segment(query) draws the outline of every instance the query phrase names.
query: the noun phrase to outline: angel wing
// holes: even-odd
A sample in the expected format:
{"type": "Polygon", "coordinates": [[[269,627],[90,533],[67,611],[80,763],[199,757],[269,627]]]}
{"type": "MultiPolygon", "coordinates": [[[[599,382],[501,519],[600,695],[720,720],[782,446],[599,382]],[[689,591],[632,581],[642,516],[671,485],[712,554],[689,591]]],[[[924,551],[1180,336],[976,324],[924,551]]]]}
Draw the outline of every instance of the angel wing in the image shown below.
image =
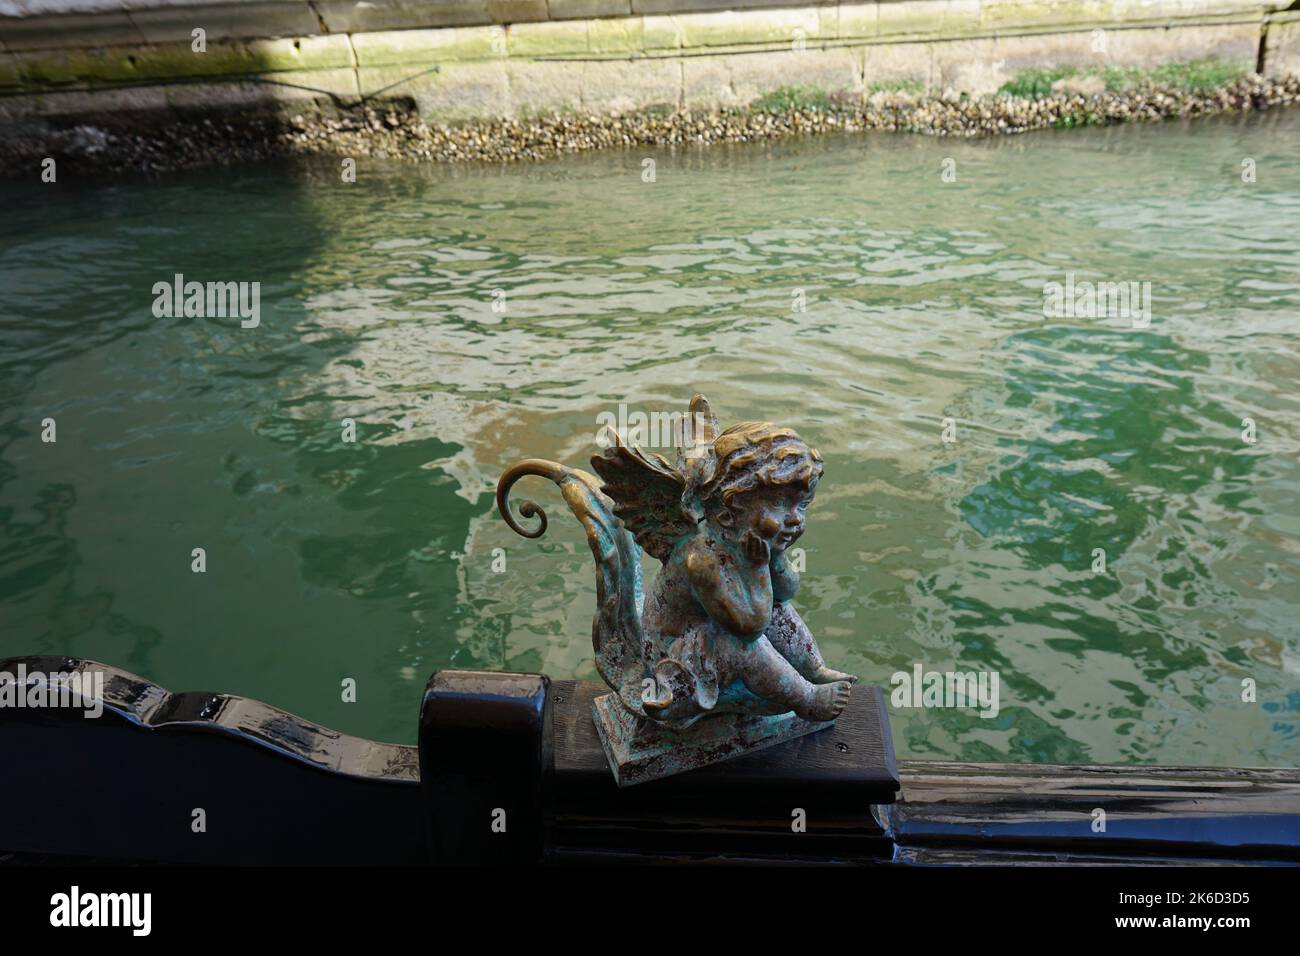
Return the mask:
{"type": "Polygon", "coordinates": [[[567,505],[584,527],[597,566],[597,612],[593,622],[593,644],[597,668],[603,679],[616,691],[625,708],[638,717],[647,715],[641,698],[643,683],[660,657],[658,646],[644,635],[641,623],[643,596],[639,547],[664,562],[681,536],[694,532],[698,521],[684,500],[711,458],[718,425],[702,396],[696,395],[690,405],[691,417],[680,442],[679,464],[676,468],[660,455],[629,447],[615,431],[613,443],[590,462],[604,484],[600,485],[596,476],[550,461],[527,458],[504,472],[497,486],[497,508],[512,529],[525,537],[538,538],[547,528],[546,512],[532,501],[522,501],[519,511],[526,518],[536,517],[539,525],[531,531],[520,525],[511,513],[508,494],[517,480],[530,474],[547,478],[559,485],[567,505]]]}
{"type": "Polygon", "coordinates": [[[629,447],[617,433],[613,431],[614,441],[600,455],[592,456],[591,465],[603,481],[601,490],[614,504],[613,511],[643,550],[663,562],[668,558],[677,540],[695,530],[696,520],[683,508],[682,497],[686,489],[686,480],[682,473],[659,454],[651,452],[649,456],[638,447],[629,447]]]}
{"type": "Polygon", "coordinates": [[[596,564],[597,606],[592,628],[593,649],[598,673],[616,691],[625,708],[637,716],[645,716],[641,698],[643,682],[648,673],[647,659],[652,656],[652,646],[645,640],[640,619],[643,603],[640,552],[632,537],[611,510],[613,502],[600,491],[597,476],[544,459],[528,459],[515,464],[502,475],[497,488],[497,507],[509,526],[524,537],[535,538],[545,533],[548,523],[545,511],[531,500],[522,502],[519,511],[525,518],[538,518],[538,526],[531,531],[518,524],[511,512],[509,501],[510,490],[521,477],[532,475],[548,478],[560,488],[566,504],[584,528],[596,564]]]}

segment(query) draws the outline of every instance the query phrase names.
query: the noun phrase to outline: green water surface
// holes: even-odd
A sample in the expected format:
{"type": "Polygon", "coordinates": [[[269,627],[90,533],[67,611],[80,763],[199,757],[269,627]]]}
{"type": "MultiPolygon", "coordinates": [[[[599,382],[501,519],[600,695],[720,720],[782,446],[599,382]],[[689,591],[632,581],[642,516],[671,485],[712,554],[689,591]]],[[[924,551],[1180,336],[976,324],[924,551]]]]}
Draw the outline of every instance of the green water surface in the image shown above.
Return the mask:
{"type": "Polygon", "coordinates": [[[800,608],[833,664],[885,685],[897,670],[997,672],[1001,710],[987,719],[968,709],[891,710],[900,756],[983,760],[1295,766],[1300,748],[1300,401],[1300,113],[964,142],[907,136],[838,137],[700,150],[607,152],[529,166],[420,168],[361,159],[356,184],[341,183],[335,163],[244,168],[152,180],[16,185],[0,189],[0,655],[60,653],[106,661],[176,689],[252,695],[344,732],[411,742],[423,680],[437,667],[493,668],[592,678],[593,567],[579,528],[543,481],[519,490],[551,504],[552,530],[538,543],[513,536],[493,511],[494,478],[518,457],[541,456],[582,466],[594,451],[600,412],[677,409],[702,390],[726,422],[759,417],[794,426],[826,456],[826,475],[810,514],[800,608]],[[154,318],[152,286],[173,277],[261,283],[261,326],[220,318],[154,318]],[[1151,282],[1152,322],[1143,330],[1118,317],[1044,319],[1044,283],[1089,280],[1151,282]],[[193,548],[206,549],[207,573],[191,573],[193,548]],[[56,419],[57,442],[41,442],[42,419],[56,419]],[[358,442],[342,442],[343,419],[356,420],[358,442]],[[344,678],[357,681],[356,702],[341,700],[344,678]],[[1257,182],[1242,182],[1242,160],[1254,159],[1257,182]],[[1106,550],[1107,572],[1093,573],[1094,549],[1106,550]],[[1256,422],[1257,442],[1243,442],[1243,418],[1256,422]]]}

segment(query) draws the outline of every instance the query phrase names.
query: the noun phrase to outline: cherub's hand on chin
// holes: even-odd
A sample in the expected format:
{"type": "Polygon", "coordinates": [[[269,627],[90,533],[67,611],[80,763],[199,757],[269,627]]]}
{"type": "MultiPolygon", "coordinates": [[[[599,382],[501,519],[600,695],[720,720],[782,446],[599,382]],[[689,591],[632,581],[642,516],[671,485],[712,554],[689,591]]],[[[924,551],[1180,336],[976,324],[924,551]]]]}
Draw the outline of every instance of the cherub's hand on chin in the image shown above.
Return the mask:
{"type": "Polygon", "coordinates": [[[746,558],[756,565],[764,565],[768,563],[771,557],[771,551],[769,542],[751,530],[745,534],[742,540],[742,551],[746,558]]]}

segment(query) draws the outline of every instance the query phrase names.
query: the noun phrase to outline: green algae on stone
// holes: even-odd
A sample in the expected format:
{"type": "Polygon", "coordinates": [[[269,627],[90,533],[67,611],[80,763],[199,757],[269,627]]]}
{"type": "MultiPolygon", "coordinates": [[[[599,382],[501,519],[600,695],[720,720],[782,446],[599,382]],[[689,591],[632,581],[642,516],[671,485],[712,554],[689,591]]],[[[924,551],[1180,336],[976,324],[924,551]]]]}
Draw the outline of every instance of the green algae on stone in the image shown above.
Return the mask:
{"type": "Polygon", "coordinates": [[[1247,75],[1249,70],[1244,66],[1211,58],[1185,62],[1165,64],[1154,68],[1122,67],[1111,66],[1080,69],[1069,66],[1022,71],[998,90],[999,95],[1035,98],[1051,95],[1054,84],[1064,79],[1094,77],[1100,77],[1108,92],[1125,92],[1145,86],[1155,86],[1179,90],[1202,91],[1218,88],[1247,75]]]}
{"type": "Polygon", "coordinates": [[[926,85],[923,80],[915,79],[905,79],[901,80],[881,81],[872,83],[868,90],[868,94],[881,93],[904,93],[916,95],[924,93],[926,85]]]}
{"type": "Polygon", "coordinates": [[[353,66],[347,36],[323,36],[297,39],[274,39],[243,41],[213,41],[203,53],[194,51],[189,43],[172,43],[130,47],[106,47],[97,49],[23,52],[15,55],[15,63],[24,83],[57,86],[83,82],[133,82],[200,77],[250,76],[276,72],[346,68],[353,66]]]}
{"type": "Polygon", "coordinates": [[[1056,67],[1058,68],[1034,69],[1023,71],[1010,81],[1004,84],[998,91],[999,95],[1030,98],[1051,95],[1053,83],[1062,79],[1077,75],[1079,71],[1070,67],[1056,67]]]}
{"type": "Polygon", "coordinates": [[[785,86],[769,92],[759,97],[750,104],[750,109],[757,112],[776,113],[789,113],[802,110],[825,112],[833,111],[836,105],[829,94],[817,86],[785,86]]]}
{"type": "Polygon", "coordinates": [[[1148,72],[1149,79],[1156,84],[1167,85],[1190,90],[1203,90],[1218,87],[1246,75],[1249,71],[1244,67],[1211,59],[1207,59],[1184,63],[1175,63],[1163,65],[1148,72]]]}

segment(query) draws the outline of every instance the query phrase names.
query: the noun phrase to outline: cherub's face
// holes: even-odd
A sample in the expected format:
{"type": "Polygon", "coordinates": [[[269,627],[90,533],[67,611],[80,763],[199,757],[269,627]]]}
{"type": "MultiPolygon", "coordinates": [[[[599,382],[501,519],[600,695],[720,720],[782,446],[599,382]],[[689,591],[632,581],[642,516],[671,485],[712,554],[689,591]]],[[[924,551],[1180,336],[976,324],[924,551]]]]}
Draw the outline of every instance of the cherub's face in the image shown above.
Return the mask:
{"type": "Polygon", "coordinates": [[[748,531],[767,541],[773,552],[783,552],[804,532],[807,509],[815,494],[815,483],[811,488],[805,488],[798,484],[790,484],[760,487],[734,496],[731,501],[732,522],[730,526],[738,539],[743,538],[748,531]]]}

